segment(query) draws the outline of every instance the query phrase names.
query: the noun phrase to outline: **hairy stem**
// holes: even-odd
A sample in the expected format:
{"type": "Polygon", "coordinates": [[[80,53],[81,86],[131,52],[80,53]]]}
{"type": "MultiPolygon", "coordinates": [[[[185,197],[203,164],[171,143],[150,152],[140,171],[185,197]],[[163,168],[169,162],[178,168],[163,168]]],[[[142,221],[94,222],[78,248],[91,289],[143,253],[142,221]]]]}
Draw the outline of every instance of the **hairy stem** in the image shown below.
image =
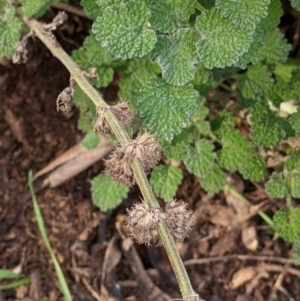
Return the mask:
{"type": "MultiPolygon", "coordinates": [[[[23,17],[24,22],[47,47],[55,57],[59,59],[70,72],[71,76],[85,93],[86,93],[96,106],[106,105],[106,103],[85,77],[80,69],[65,51],[61,47],[56,40],[54,42],[52,37],[44,29],[40,23],[33,19],[23,17]]],[[[192,287],[188,276],[182,261],[179,255],[172,237],[166,225],[160,222],[158,229],[161,241],[167,253],[176,277],[179,285],[183,300],[188,301],[200,301],[199,296],[194,291],[192,287]]],[[[145,173],[138,159],[134,159],[132,162],[132,168],[144,199],[151,208],[160,208],[145,174],[145,173]]],[[[104,115],[105,118],[111,127],[115,135],[122,146],[124,146],[131,140],[113,113],[109,110],[107,110],[104,115]]]]}

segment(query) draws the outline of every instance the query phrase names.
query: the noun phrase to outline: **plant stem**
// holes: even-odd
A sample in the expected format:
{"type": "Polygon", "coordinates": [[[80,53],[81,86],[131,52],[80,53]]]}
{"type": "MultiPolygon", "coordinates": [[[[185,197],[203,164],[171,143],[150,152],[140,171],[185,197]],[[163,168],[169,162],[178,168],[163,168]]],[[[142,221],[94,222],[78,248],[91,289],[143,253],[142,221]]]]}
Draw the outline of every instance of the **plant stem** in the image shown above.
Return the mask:
{"type": "Polygon", "coordinates": [[[202,12],[206,9],[198,2],[196,2],[195,8],[201,12],[202,12]]]}
{"type": "MultiPolygon", "coordinates": [[[[247,199],[235,190],[234,188],[227,184],[224,185],[224,190],[228,191],[229,192],[233,195],[238,198],[246,204],[250,206],[252,206],[252,203],[247,199]]],[[[273,222],[271,218],[266,214],[262,211],[260,210],[259,209],[258,214],[273,230],[273,222]]]]}
{"type": "MultiPolygon", "coordinates": [[[[74,79],[79,86],[89,97],[97,107],[100,105],[106,105],[106,103],[85,77],[82,73],[82,71],[56,41],[54,41],[44,29],[40,23],[33,19],[23,17],[24,23],[30,28],[47,47],[55,57],[59,59],[69,71],[72,79],[74,79]]],[[[194,291],[192,287],[188,276],[173,239],[166,225],[160,222],[158,229],[161,241],[166,251],[177,279],[183,299],[185,301],[200,301],[199,296],[194,291]]],[[[138,159],[134,159],[132,162],[132,168],[144,199],[151,208],[160,208],[144,171],[138,159]]],[[[131,140],[115,116],[110,110],[106,110],[104,116],[111,127],[115,135],[122,146],[124,146],[131,140]]]]}

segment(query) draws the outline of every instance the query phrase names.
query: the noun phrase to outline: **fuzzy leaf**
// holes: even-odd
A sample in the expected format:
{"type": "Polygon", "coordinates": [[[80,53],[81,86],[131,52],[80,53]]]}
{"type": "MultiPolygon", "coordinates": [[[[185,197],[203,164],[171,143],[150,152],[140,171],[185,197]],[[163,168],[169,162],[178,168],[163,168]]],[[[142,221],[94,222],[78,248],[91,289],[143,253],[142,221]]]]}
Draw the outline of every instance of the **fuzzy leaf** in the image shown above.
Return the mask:
{"type": "Polygon", "coordinates": [[[263,45],[262,30],[258,27],[257,27],[253,35],[253,40],[249,47],[249,49],[240,56],[238,61],[234,65],[242,69],[246,69],[247,68],[247,64],[251,63],[254,64],[258,63],[260,58],[259,53],[258,55],[259,50],[263,45]]]}
{"type": "Polygon", "coordinates": [[[45,2],[44,0],[20,0],[20,1],[22,5],[22,10],[23,14],[27,16],[31,16],[38,12],[43,6],[45,2]]]}
{"type": "Polygon", "coordinates": [[[198,141],[197,140],[195,147],[189,147],[189,148],[186,155],[183,159],[185,165],[188,171],[192,173],[201,178],[202,177],[206,177],[210,172],[214,164],[214,161],[216,157],[216,153],[214,152],[213,151],[214,147],[209,141],[202,139],[198,141]]]}
{"type": "Polygon", "coordinates": [[[158,64],[161,66],[162,72],[162,77],[169,83],[174,85],[181,86],[192,80],[197,69],[195,65],[198,61],[195,47],[192,38],[192,30],[188,28],[183,28],[178,30],[174,33],[170,37],[163,35],[158,36],[158,40],[156,45],[153,51],[153,57],[157,59],[158,64]]]}
{"type": "Polygon", "coordinates": [[[122,201],[122,200],[126,198],[129,190],[129,188],[125,186],[120,186],[111,180],[108,176],[104,174],[100,174],[92,180],[91,186],[92,198],[93,202],[100,210],[105,212],[118,206],[122,201]]]}
{"type": "Polygon", "coordinates": [[[237,1],[233,0],[216,0],[216,6],[221,12],[224,17],[230,19],[233,24],[242,28],[249,28],[252,30],[254,30],[256,26],[260,21],[261,19],[266,17],[268,12],[268,6],[271,0],[241,0],[237,1]]]}
{"type": "Polygon", "coordinates": [[[182,130],[184,131],[180,134],[174,137],[172,141],[160,140],[159,143],[161,146],[166,157],[170,159],[178,160],[178,161],[182,160],[182,158],[188,146],[188,143],[192,141],[192,137],[190,134],[189,128],[188,130],[182,130]]]}
{"type": "Polygon", "coordinates": [[[27,16],[31,16],[37,14],[40,16],[44,14],[49,7],[53,4],[58,3],[58,0],[20,0],[20,1],[22,5],[22,13],[27,16]]]}
{"type": "Polygon", "coordinates": [[[89,132],[87,132],[85,136],[81,142],[82,145],[87,149],[93,149],[97,147],[99,145],[100,139],[99,135],[96,133],[91,129],[89,132]]]}
{"type": "MultiPolygon", "coordinates": [[[[95,106],[94,104],[86,94],[86,93],[82,91],[82,90],[77,84],[75,87],[74,97],[73,95],[73,101],[77,107],[79,107],[81,112],[89,110],[95,112],[95,106]]],[[[95,115],[96,117],[96,114],[95,115]]]]}
{"type": "Polygon", "coordinates": [[[99,80],[90,82],[98,88],[105,87],[113,80],[113,76],[114,72],[111,66],[113,59],[109,53],[106,48],[101,48],[99,41],[97,41],[95,36],[91,34],[85,40],[83,46],[79,50],[75,50],[72,56],[75,61],[80,63],[81,68],[87,71],[91,68],[96,68],[99,80]]]}
{"type": "Polygon", "coordinates": [[[21,36],[20,31],[22,27],[22,23],[16,18],[15,18],[10,21],[6,23],[0,23],[0,59],[4,57],[11,57],[15,52],[15,47],[14,49],[15,44],[19,41],[20,37],[21,36]]]}
{"type": "Polygon", "coordinates": [[[287,208],[285,209],[281,209],[275,213],[275,214],[273,218],[274,226],[274,230],[283,238],[287,241],[291,242],[295,242],[299,240],[300,224],[300,209],[296,208],[292,209],[293,208],[287,208]]]}
{"type": "Polygon", "coordinates": [[[280,17],[282,16],[283,12],[281,8],[281,1],[279,0],[271,0],[268,8],[268,12],[267,16],[263,19],[261,21],[259,25],[260,28],[266,33],[272,31],[278,26],[280,21],[280,17]]]}
{"type": "Polygon", "coordinates": [[[93,128],[94,123],[97,118],[95,112],[96,111],[92,111],[88,110],[80,113],[79,118],[77,124],[77,128],[82,131],[86,133],[92,130],[93,128]]]}
{"type": "Polygon", "coordinates": [[[251,120],[252,124],[251,131],[251,138],[254,143],[258,146],[263,147],[273,146],[277,142],[287,137],[287,132],[285,128],[286,122],[284,119],[279,118],[271,111],[266,103],[256,103],[252,109],[251,120]]]}
{"type": "Polygon", "coordinates": [[[97,1],[85,0],[81,0],[80,3],[80,4],[83,8],[86,14],[90,19],[94,20],[101,14],[102,10],[98,4],[97,1]]]}
{"type": "Polygon", "coordinates": [[[151,15],[150,22],[152,27],[157,30],[161,32],[168,33],[172,32],[179,28],[187,26],[189,19],[190,15],[194,12],[195,8],[195,0],[164,0],[160,1],[152,1],[149,7],[151,11],[151,15]]]}
{"type": "Polygon", "coordinates": [[[177,189],[181,182],[183,178],[183,175],[181,169],[170,165],[157,165],[159,166],[155,167],[151,174],[150,182],[152,187],[154,191],[157,196],[162,198],[166,201],[170,200],[171,198],[175,196],[177,189]]]}
{"type": "Polygon", "coordinates": [[[267,34],[264,39],[264,43],[263,47],[259,50],[260,58],[261,61],[267,65],[271,67],[275,67],[275,66],[285,62],[291,49],[291,45],[287,44],[287,42],[283,35],[280,33],[278,29],[274,29],[276,30],[267,34]]]}
{"type": "Polygon", "coordinates": [[[153,48],[157,40],[155,32],[147,27],[148,20],[150,16],[150,12],[143,1],[130,0],[126,2],[122,2],[106,7],[103,12],[103,15],[98,17],[93,25],[92,31],[96,35],[96,39],[101,42],[102,47],[107,47],[111,54],[118,58],[127,59],[134,56],[141,57],[150,52],[153,48]]]}
{"type": "Polygon", "coordinates": [[[201,95],[205,95],[214,87],[215,83],[213,76],[212,71],[204,67],[203,64],[199,64],[199,65],[195,74],[193,82],[194,87],[201,95]]]}
{"type": "Polygon", "coordinates": [[[209,113],[209,109],[204,105],[205,98],[203,96],[203,100],[200,103],[192,118],[192,121],[196,128],[197,128],[198,132],[202,134],[203,135],[208,135],[211,131],[209,122],[208,122],[204,120],[208,114],[209,113]]]}
{"type": "Polygon", "coordinates": [[[137,98],[139,94],[139,90],[154,76],[159,73],[160,73],[160,69],[158,65],[153,63],[149,60],[141,59],[132,59],[128,64],[128,69],[124,71],[124,73],[120,80],[119,88],[120,86],[119,96],[123,99],[127,101],[136,109],[137,103],[137,98]]]}
{"type": "MultiPolygon", "coordinates": [[[[288,177],[288,180],[290,188],[290,192],[292,196],[292,197],[296,198],[300,198],[300,175],[295,173],[291,173],[288,177]]],[[[299,225],[299,230],[300,228],[300,223],[299,225]]]]}
{"type": "Polygon", "coordinates": [[[201,178],[200,177],[200,182],[203,188],[210,194],[218,193],[218,192],[222,190],[222,189],[225,184],[225,175],[224,173],[218,165],[214,164],[211,169],[209,173],[205,177],[201,178]]]}
{"type": "Polygon", "coordinates": [[[160,78],[152,78],[140,91],[140,96],[138,97],[137,104],[140,111],[140,115],[144,120],[148,128],[156,134],[160,138],[168,140],[172,140],[173,137],[181,133],[182,128],[186,127],[191,116],[197,107],[197,92],[192,87],[192,85],[188,85],[180,87],[170,85],[160,78]]]}
{"type": "Polygon", "coordinates": [[[296,10],[300,11],[300,0],[290,0],[291,4],[292,7],[296,10]]]}
{"type": "Polygon", "coordinates": [[[14,49],[15,44],[19,41],[21,35],[20,32],[22,27],[22,23],[19,19],[15,17],[15,7],[5,2],[0,7],[0,59],[4,57],[11,57],[15,52],[15,47],[14,49]]]}
{"type": "Polygon", "coordinates": [[[210,69],[217,67],[223,68],[226,66],[230,66],[238,61],[239,57],[246,51],[247,51],[253,39],[253,32],[249,29],[243,29],[232,24],[230,20],[223,17],[216,8],[213,8],[208,11],[204,11],[201,15],[197,17],[195,26],[201,37],[196,43],[197,52],[201,62],[203,62],[205,66],[210,69]]]}
{"type": "Polygon", "coordinates": [[[277,173],[278,172],[273,172],[271,176],[269,181],[266,184],[266,192],[271,196],[275,198],[284,198],[287,194],[287,189],[285,185],[283,176],[282,175],[277,173]]]}
{"type": "Polygon", "coordinates": [[[294,251],[293,257],[293,261],[295,265],[300,265],[300,234],[298,234],[298,241],[295,242],[294,251]]]}
{"type": "Polygon", "coordinates": [[[239,171],[243,176],[244,180],[248,179],[252,181],[260,181],[264,179],[266,166],[264,159],[259,155],[257,154],[252,155],[254,156],[250,156],[244,159],[239,166],[239,171]]]}
{"type": "Polygon", "coordinates": [[[292,127],[295,131],[296,133],[300,133],[300,110],[297,111],[297,112],[291,115],[290,114],[289,121],[292,127]]]}
{"type": "Polygon", "coordinates": [[[272,87],[273,81],[271,75],[266,66],[260,65],[258,64],[253,66],[249,66],[245,77],[240,81],[242,94],[245,98],[259,100],[264,100],[268,94],[271,87],[272,87]]]}
{"type": "Polygon", "coordinates": [[[220,132],[221,136],[222,150],[219,152],[218,157],[221,166],[230,171],[238,170],[242,174],[245,179],[249,179],[254,181],[258,181],[263,179],[265,174],[265,163],[262,157],[258,156],[255,151],[250,144],[249,140],[244,137],[241,133],[229,127],[223,126],[220,132]]]}

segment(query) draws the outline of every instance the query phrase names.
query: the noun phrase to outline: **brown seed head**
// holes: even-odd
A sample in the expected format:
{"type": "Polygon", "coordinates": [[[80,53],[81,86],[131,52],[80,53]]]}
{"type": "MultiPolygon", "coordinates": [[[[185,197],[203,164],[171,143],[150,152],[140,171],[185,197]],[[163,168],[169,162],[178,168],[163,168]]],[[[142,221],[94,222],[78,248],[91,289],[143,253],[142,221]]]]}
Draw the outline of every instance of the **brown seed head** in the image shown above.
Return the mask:
{"type": "Polygon", "coordinates": [[[124,148],[125,158],[130,160],[136,157],[139,159],[146,172],[150,171],[154,167],[155,167],[161,158],[161,150],[159,146],[155,140],[154,136],[146,133],[141,136],[130,142],[124,148]]]}
{"type": "Polygon", "coordinates": [[[56,103],[57,107],[57,111],[68,112],[70,112],[72,109],[72,102],[73,96],[72,89],[69,87],[67,87],[59,94],[56,103]]]}
{"type": "Polygon", "coordinates": [[[109,137],[113,135],[113,132],[110,126],[104,117],[104,114],[106,110],[110,110],[113,114],[114,113],[117,118],[123,127],[125,128],[131,123],[133,116],[131,111],[127,103],[123,102],[121,102],[117,104],[117,105],[109,107],[110,106],[100,106],[97,108],[97,112],[98,118],[94,126],[94,131],[99,132],[104,135],[109,137]]]}
{"type": "Polygon", "coordinates": [[[133,238],[140,244],[145,244],[149,246],[153,244],[160,245],[160,240],[158,234],[157,226],[158,222],[163,221],[165,216],[165,214],[158,209],[150,208],[144,201],[136,204],[135,203],[131,210],[127,210],[127,214],[125,217],[125,228],[129,233],[129,235],[133,238]]]}
{"type": "Polygon", "coordinates": [[[177,201],[173,199],[171,199],[166,206],[165,212],[166,216],[166,217],[165,221],[169,229],[172,236],[173,236],[174,240],[180,242],[184,240],[192,229],[191,227],[192,225],[192,211],[186,209],[186,205],[187,204],[182,201],[177,201]]]}
{"type": "Polygon", "coordinates": [[[134,175],[132,169],[130,165],[130,162],[124,159],[124,153],[121,148],[117,148],[110,154],[109,159],[105,160],[105,173],[109,176],[116,182],[120,185],[125,185],[131,187],[135,184],[135,180],[134,175]]]}

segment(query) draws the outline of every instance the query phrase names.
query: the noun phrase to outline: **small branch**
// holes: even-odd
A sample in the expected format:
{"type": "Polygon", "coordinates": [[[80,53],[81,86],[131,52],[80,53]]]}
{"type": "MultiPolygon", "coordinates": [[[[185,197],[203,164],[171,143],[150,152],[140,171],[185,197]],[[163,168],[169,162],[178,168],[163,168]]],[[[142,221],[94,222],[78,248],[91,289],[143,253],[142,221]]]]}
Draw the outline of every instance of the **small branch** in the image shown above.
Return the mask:
{"type": "Polygon", "coordinates": [[[65,3],[61,2],[63,3],[54,4],[51,6],[58,9],[63,10],[76,15],[87,18],[87,16],[84,11],[84,10],[80,8],[75,6],[68,3],[65,3]]]}
{"type": "MultiPolygon", "coordinates": [[[[85,77],[82,73],[82,71],[62,48],[56,40],[53,41],[53,37],[49,36],[49,32],[46,32],[42,25],[38,22],[36,20],[23,17],[24,22],[38,37],[42,41],[55,57],[59,59],[65,66],[70,71],[71,77],[89,97],[97,108],[99,105],[106,106],[106,103],[85,77]]],[[[159,223],[158,229],[161,241],[167,252],[171,264],[176,276],[182,296],[184,301],[200,301],[199,296],[194,291],[192,287],[188,276],[180,257],[172,237],[166,225],[162,223],[159,223]]],[[[141,190],[144,200],[146,201],[150,208],[160,208],[144,171],[138,159],[133,159],[131,165],[138,184],[141,190]]],[[[110,110],[106,110],[104,116],[109,124],[118,140],[123,147],[131,141],[129,137],[114,114],[110,110]]]]}

